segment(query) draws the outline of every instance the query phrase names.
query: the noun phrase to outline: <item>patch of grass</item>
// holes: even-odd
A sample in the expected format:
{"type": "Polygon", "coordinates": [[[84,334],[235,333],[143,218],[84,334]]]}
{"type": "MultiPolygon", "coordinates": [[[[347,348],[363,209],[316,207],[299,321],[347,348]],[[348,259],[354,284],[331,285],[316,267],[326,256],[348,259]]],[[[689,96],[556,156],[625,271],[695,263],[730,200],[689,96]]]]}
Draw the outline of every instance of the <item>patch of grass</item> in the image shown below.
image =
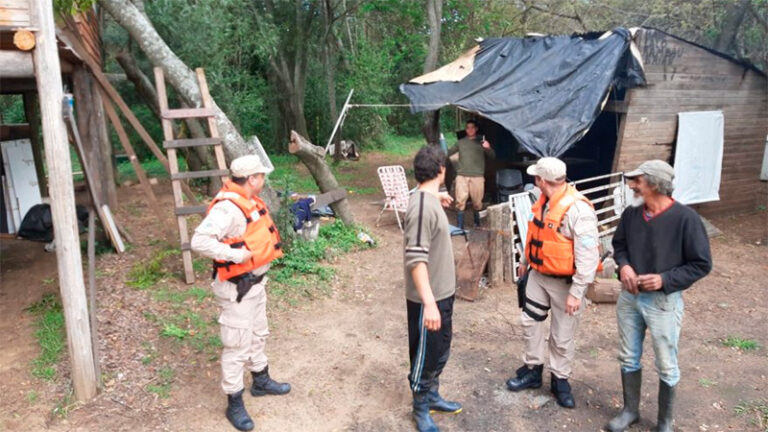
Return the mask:
{"type": "Polygon", "coordinates": [[[176,324],[172,323],[166,323],[164,327],[161,332],[161,336],[179,339],[182,340],[189,336],[189,330],[179,328],[176,324]]]}
{"type": "Polygon", "coordinates": [[[756,341],[750,339],[746,339],[734,336],[729,336],[722,341],[723,345],[727,347],[736,348],[745,351],[756,350],[760,347],[756,341]]]}
{"type": "Polygon", "coordinates": [[[141,345],[145,352],[146,353],[142,356],[141,363],[146,366],[150,364],[156,358],[158,354],[153,345],[149,342],[145,341],[141,345]]]}
{"type": "Polygon", "coordinates": [[[156,301],[161,301],[168,302],[174,305],[181,305],[189,299],[194,299],[197,304],[202,303],[206,298],[213,297],[209,290],[195,286],[190,288],[185,290],[175,290],[167,288],[162,288],[154,292],[153,296],[156,301]]]}
{"type": "Polygon", "coordinates": [[[413,156],[424,144],[424,138],[419,136],[413,136],[411,137],[395,135],[388,135],[383,138],[382,148],[379,151],[385,154],[399,156],[413,156]]]}
{"type": "Polygon", "coordinates": [[[30,404],[34,404],[37,401],[38,397],[38,393],[34,390],[30,390],[26,395],[27,402],[30,404]]]}
{"type": "Polygon", "coordinates": [[[298,191],[304,193],[309,193],[318,192],[318,188],[310,174],[300,174],[298,168],[301,163],[297,156],[289,154],[282,154],[269,157],[276,169],[269,175],[269,180],[279,189],[289,191],[298,191]]]}
{"type": "Polygon", "coordinates": [[[193,261],[193,270],[197,273],[203,273],[207,272],[210,273],[212,265],[210,259],[202,258],[194,258],[193,261]]]}
{"type": "Polygon", "coordinates": [[[375,187],[347,187],[347,189],[351,194],[364,195],[372,195],[378,193],[380,189],[375,187]]]}
{"type": "Polygon", "coordinates": [[[56,278],[47,278],[43,280],[42,283],[46,285],[51,285],[55,283],[56,282],[56,278]]]}
{"type": "Polygon", "coordinates": [[[159,398],[164,399],[169,398],[176,371],[169,367],[164,367],[159,369],[157,378],[154,382],[147,385],[145,389],[149,392],[157,394],[159,398]]]}
{"type": "Polygon", "coordinates": [[[705,388],[707,388],[718,385],[718,382],[706,378],[702,378],[698,380],[699,385],[705,388]]]}
{"type": "Polygon", "coordinates": [[[73,389],[70,387],[67,391],[63,398],[58,402],[52,411],[53,414],[61,418],[65,418],[69,415],[70,410],[78,404],[74,399],[73,389]]]}
{"type": "Polygon", "coordinates": [[[161,280],[169,275],[164,265],[164,260],[169,256],[178,255],[180,251],[172,249],[165,249],[158,252],[151,258],[145,262],[136,263],[128,275],[128,280],[126,284],[140,290],[146,289],[155,285],[161,280]]]}
{"type": "Polygon", "coordinates": [[[357,237],[357,233],[365,230],[360,227],[354,226],[348,226],[339,221],[330,224],[326,224],[320,227],[318,238],[313,242],[296,239],[291,243],[284,256],[275,262],[271,273],[274,283],[270,285],[270,292],[275,296],[284,298],[290,302],[300,297],[313,298],[317,291],[325,292],[327,284],[321,283],[329,280],[333,275],[333,270],[324,263],[333,257],[354,250],[363,249],[373,247],[360,241],[357,237]]]}
{"type": "Polygon", "coordinates": [[[755,424],[759,429],[765,432],[768,432],[768,399],[761,399],[759,400],[745,401],[734,407],[734,411],[737,415],[751,417],[751,423],[755,424]]]}
{"type": "MultiPolygon", "coordinates": [[[[154,158],[145,160],[140,164],[146,173],[147,177],[164,178],[168,178],[169,176],[161,162],[154,158]]],[[[128,159],[117,164],[117,171],[116,175],[118,184],[127,181],[137,181],[137,177],[132,165],[128,159]]],[[[187,169],[186,160],[180,156],[178,157],[179,165],[179,171],[186,171],[187,169]]]]}
{"type": "Polygon", "coordinates": [[[207,318],[197,313],[190,311],[185,311],[177,314],[172,314],[166,317],[162,318],[162,325],[161,336],[171,338],[177,341],[188,345],[198,352],[204,352],[208,354],[211,361],[216,360],[216,356],[219,349],[223,346],[218,335],[218,325],[215,317],[207,318]]]}
{"type": "Polygon", "coordinates": [[[32,362],[32,372],[33,376],[49,381],[54,381],[57,371],[56,367],[66,342],[64,327],[64,318],[60,301],[54,294],[45,294],[40,301],[29,306],[26,311],[36,316],[34,336],[40,347],[40,354],[32,362]]]}

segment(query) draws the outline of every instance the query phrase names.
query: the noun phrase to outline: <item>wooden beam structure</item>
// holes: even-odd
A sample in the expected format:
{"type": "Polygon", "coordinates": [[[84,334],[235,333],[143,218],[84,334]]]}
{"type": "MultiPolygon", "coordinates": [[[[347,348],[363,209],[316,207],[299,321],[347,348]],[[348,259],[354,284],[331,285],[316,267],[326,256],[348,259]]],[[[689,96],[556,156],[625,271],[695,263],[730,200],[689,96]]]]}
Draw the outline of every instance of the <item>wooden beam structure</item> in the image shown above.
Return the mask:
{"type": "Polygon", "coordinates": [[[30,4],[39,27],[33,58],[40,104],[46,160],[49,176],[52,219],[54,229],[59,283],[64,314],[75,398],[82,403],[89,400],[97,394],[96,377],[85,287],[76,214],[70,154],[62,108],[63,96],[61,73],[58,55],[52,2],[45,0],[31,0],[30,4]]]}

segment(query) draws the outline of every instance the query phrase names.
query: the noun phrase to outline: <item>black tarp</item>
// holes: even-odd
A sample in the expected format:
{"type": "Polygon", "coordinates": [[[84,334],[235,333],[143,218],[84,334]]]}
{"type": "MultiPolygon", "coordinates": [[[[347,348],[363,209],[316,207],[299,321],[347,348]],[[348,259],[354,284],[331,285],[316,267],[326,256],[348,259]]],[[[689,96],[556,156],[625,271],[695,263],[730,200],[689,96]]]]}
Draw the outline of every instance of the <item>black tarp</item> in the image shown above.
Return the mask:
{"type": "Polygon", "coordinates": [[[641,63],[631,54],[631,35],[627,29],[617,28],[611,32],[569,36],[530,36],[522,38],[495,38],[482,41],[474,60],[472,72],[458,82],[443,81],[426,84],[403,83],[399,89],[410,99],[413,112],[426,111],[442,105],[454,105],[480,114],[507,128],[528,152],[543,156],[560,156],[584,135],[600,113],[602,103],[612,86],[629,88],[645,84],[641,63]]]}

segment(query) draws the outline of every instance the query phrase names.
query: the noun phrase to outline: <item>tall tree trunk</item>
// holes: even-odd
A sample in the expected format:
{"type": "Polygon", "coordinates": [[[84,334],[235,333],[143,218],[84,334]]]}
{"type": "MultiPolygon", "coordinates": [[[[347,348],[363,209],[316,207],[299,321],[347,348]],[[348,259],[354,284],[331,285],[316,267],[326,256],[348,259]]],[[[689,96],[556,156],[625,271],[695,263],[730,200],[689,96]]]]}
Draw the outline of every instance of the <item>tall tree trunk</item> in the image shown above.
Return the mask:
{"type": "MultiPolygon", "coordinates": [[[[338,116],[338,111],[336,105],[335,76],[335,65],[332,57],[334,40],[332,27],[333,23],[333,12],[331,0],[324,0],[323,15],[324,36],[322,40],[322,44],[323,60],[328,97],[330,119],[332,124],[336,123],[338,116]]],[[[340,143],[340,132],[334,138],[335,148],[334,159],[339,162],[342,158],[342,151],[340,143]]]]}
{"type": "MultiPolygon", "coordinates": [[[[180,96],[191,106],[202,106],[200,91],[196,77],[192,70],[177,57],[162,39],[148,19],[128,0],[99,0],[100,3],[120,25],[126,29],[153,65],[162,68],[169,82],[177,91],[180,96]]],[[[224,142],[224,147],[230,159],[253,153],[254,149],[248,148],[246,142],[223,111],[213,101],[213,107],[216,112],[216,123],[224,142]]]]}
{"type": "MultiPolygon", "coordinates": [[[[425,74],[435,70],[437,67],[439,56],[441,28],[442,8],[442,0],[427,0],[427,15],[430,32],[429,37],[428,51],[423,70],[425,74]]],[[[429,111],[424,114],[424,121],[422,131],[428,144],[435,145],[439,144],[439,109],[433,111],[429,111]]]]}
{"type": "Polygon", "coordinates": [[[729,9],[723,22],[720,27],[722,29],[714,45],[714,49],[723,52],[735,54],[734,48],[736,37],[740,29],[742,23],[750,7],[751,0],[740,0],[738,4],[729,9]]]}

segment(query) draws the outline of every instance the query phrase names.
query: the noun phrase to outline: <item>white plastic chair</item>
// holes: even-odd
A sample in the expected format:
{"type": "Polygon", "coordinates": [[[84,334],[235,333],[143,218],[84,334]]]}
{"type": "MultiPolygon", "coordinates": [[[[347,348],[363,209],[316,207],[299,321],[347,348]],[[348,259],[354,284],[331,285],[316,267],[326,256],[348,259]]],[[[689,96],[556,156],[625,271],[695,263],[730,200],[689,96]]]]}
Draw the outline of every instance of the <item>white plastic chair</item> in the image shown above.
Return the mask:
{"type": "Polygon", "coordinates": [[[378,174],[385,196],[384,205],[376,220],[376,226],[378,227],[381,216],[387,210],[393,211],[396,217],[399,228],[403,232],[403,225],[399,213],[401,212],[405,213],[408,207],[409,191],[407,180],[404,168],[398,164],[393,166],[382,166],[377,169],[378,174]]]}

